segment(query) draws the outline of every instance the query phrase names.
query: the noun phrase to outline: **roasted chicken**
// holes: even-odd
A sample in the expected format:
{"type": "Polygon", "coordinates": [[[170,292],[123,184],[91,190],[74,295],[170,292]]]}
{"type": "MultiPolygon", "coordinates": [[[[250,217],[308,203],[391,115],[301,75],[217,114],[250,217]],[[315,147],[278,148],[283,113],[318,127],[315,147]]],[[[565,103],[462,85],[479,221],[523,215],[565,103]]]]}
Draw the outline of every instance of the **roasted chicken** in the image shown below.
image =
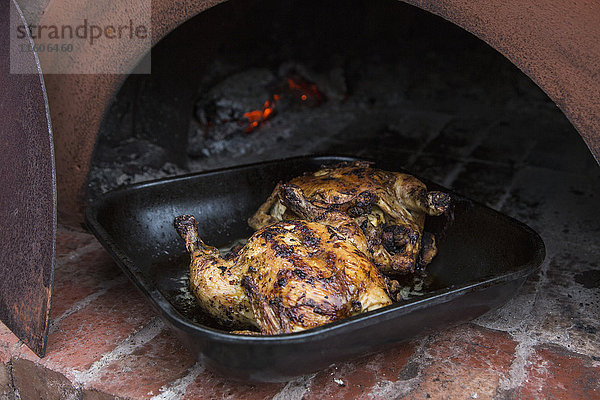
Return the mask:
{"type": "MultiPolygon", "coordinates": [[[[437,252],[435,238],[423,231],[426,215],[436,216],[446,211],[450,204],[450,195],[437,191],[428,191],[426,186],[416,178],[407,174],[383,171],[371,167],[370,163],[361,161],[350,163],[343,163],[292,179],[289,184],[299,189],[299,193],[307,198],[303,210],[311,208],[310,219],[318,219],[319,215],[333,211],[344,214],[354,219],[356,225],[361,227],[367,243],[366,253],[380,270],[389,275],[395,275],[413,272],[417,266],[424,266],[430,262],[437,252]]],[[[282,220],[307,217],[307,214],[288,207],[282,200],[280,183],[268,199],[248,221],[252,228],[259,229],[282,220]]]]}
{"type": "MultiPolygon", "coordinates": [[[[238,329],[258,328],[262,334],[268,335],[295,332],[311,328],[362,312],[376,309],[391,304],[384,278],[364,252],[367,246],[366,238],[353,219],[342,213],[333,212],[319,213],[318,222],[310,219],[278,222],[261,228],[252,235],[245,246],[233,257],[224,259],[216,248],[205,245],[198,235],[197,226],[193,216],[185,215],[176,218],[174,226],[184,241],[191,257],[190,270],[190,284],[192,291],[206,311],[229,325],[238,329]]],[[[304,204],[296,200],[302,197],[297,188],[291,187],[282,196],[283,202],[300,213],[304,204]]],[[[312,210],[305,215],[311,218],[312,210]]]]}

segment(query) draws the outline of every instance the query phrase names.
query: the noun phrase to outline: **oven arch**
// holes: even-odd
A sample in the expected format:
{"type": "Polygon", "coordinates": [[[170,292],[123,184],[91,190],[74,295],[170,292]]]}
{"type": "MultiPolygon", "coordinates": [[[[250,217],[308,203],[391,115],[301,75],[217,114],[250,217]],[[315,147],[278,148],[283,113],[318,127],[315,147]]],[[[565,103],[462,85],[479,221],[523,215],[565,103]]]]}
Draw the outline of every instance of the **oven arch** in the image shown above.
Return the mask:
{"type": "MultiPolygon", "coordinates": [[[[472,3],[466,0],[431,0],[425,1],[407,0],[406,2],[441,17],[473,34],[496,49],[527,75],[555,102],[583,138],[596,160],[600,161],[600,81],[597,76],[600,66],[600,25],[596,23],[600,18],[600,4],[595,2],[565,3],[558,0],[547,0],[538,4],[510,0],[501,4],[490,1],[472,3]]],[[[100,124],[115,94],[125,80],[126,75],[45,75],[53,125],[56,154],[58,205],[59,220],[65,224],[79,225],[83,218],[87,177],[100,124]]],[[[152,3],[152,41],[154,45],[176,28],[198,14],[222,2],[218,0],[201,1],[170,0],[152,3]]],[[[124,12],[123,6],[130,12],[145,7],[145,1],[120,3],[112,12],[124,12]]],[[[123,56],[123,63],[133,68],[142,56],[133,50],[123,56]]],[[[47,13],[58,12],[65,5],[62,0],[48,2],[47,13]]],[[[74,52],[75,63],[82,56],[80,62],[103,62],[102,57],[92,60],[74,52]]],[[[81,0],[73,6],[85,9],[88,0],[81,0]]]]}

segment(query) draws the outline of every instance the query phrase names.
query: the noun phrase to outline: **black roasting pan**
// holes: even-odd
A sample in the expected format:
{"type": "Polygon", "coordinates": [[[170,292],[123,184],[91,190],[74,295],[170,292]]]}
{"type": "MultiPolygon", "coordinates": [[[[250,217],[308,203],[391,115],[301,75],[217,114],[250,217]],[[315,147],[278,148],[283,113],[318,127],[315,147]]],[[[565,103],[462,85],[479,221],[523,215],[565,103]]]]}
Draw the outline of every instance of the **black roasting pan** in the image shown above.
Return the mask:
{"type": "MultiPolygon", "coordinates": [[[[202,313],[187,289],[188,258],[183,243],[172,227],[175,216],[186,213],[196,215],[201,237],[210,245],[221,246],[252,233],[246,221],[271,192],[275,184],[319,167],[353,159],[339,156],[313,156],[287,159],[188,175],[138,184],[106,194],[88,207],[86,217],[90,229],[189,349],[208,367],[236,379],[246,381],[283,381],[325,368],[333,363],[381,350],[388,345],[434,329],[442,328],[472,319],[502,304],[512,297],[530,273],[541,264],[545,256],[544,244],[538,234],[524,224],[455,193],[451,216],[429,218],[427,229],[439,236],[439,253],[427,269],[427,282],[421,294],[388,307],[299,333],[271,336],[247,336],[231,334],[202,313]]],[[[400,170],[394,163],[377,162],[376,167],[389,170],[400,170]]],[[[440,186],[426,181],[431,190],[440,186]]]]}

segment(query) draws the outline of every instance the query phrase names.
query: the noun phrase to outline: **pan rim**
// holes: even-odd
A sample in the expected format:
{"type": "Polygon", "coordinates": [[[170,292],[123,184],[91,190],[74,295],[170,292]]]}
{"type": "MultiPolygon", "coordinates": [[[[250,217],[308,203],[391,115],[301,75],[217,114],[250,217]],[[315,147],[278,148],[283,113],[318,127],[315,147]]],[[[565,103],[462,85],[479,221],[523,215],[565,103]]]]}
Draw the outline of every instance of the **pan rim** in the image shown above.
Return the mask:
{"type": "MultiPolygon", "coordinates": [[[[85,213],[85,219],[88,227],[125,273],[146,296],[165,318],[178,329],[224,343],[236,343],[243,342],[258,345],[288,344],[305,343],[309,341],[317,341],[336,334],[340,330],[362,329],[366,326],[373,325],[387,319],[396,318],[414,311],[450,301],[467,293],[507,282],[523,279],[540,267],[545,258],[546,252],[544,243],[539,234],[526,224],[448,189],[443,189],[454,195],[466,199],[497,218],[507,219],[517,228],[522,230],[532,239],[533,247],[530,260],[520,265],[512,266],[514,270],[486,278],[466,282],[427,293],[420,297],[394,303],[382,308],[343,319],[304,331],[277,335],[241,335],[228,332],[193,322],[181,314],[153,283],[146,279],[130,258],[111,237],[98,220],[98,213],[104,203],[129,193],[172,182],[179,182],[196,179],[202,176],[217,175],[226,171],[235,171],[284,162],[303,161],[354,161],[360,158],[344,155],[319,154],[278,159],[163,178],[138,183],[110,191],[89,203],[85,213]]],[[[423,179],[427,185],[433,182],[423,179]]]]}

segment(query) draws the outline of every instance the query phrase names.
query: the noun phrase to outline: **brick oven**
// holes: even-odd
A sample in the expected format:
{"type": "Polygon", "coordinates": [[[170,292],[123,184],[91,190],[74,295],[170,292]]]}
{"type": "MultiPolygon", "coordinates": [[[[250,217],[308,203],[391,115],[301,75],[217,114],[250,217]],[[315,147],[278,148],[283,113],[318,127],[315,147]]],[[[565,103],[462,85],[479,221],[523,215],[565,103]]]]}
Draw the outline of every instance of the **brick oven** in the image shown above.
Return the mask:
{"type": "MultiPolygon", "coordinates": [[[[3,70],[4,96],[17,108],[29,97],[41,99],[27,116],[30,125],[4,124],[6,132],[21,129],[37,133],[29,154],[43,154],[38,165],[24,167],[19,183],[37,177],[36,190],[10,187],[9,193],[45,199],[23,209],[32,210],[14,235],[4,237],[2,272],[15,274],[17,262],[32,264],[21,276],[32,285],[2,286],[3,321],[43,359],[36,356],[2,324],[0,331],[0,393],[8,398],[140,398],[257,397],[274,398],[468,396],[473,398],[598,396],[600,296],[600,221],[597,216],[600,148],[600,25],[600,6],[583,2],[567,4],[551,0],[538,4],[449,1],[404,2],[355,0],[343,5],[310,1],[232,0],[225,2],[171,0],[152,3],[152,74],[42,74],[44,85],[20,75],[18,83],[3,70]],[[507,305],[465,325],[427,334],[379,353],[282,384],[239,384],[206,369],[172,335],[85,227],[83,214],[87,204],[115,187],[153,179],[286,157],[325,153],[389,161],[520,220],[539,232],[547,246],[547,260],[507,305]],[[27,222],[44,220],[41,228],[29,237],[40,259],[7,257],[8,252],[27,252],[27,246],[13,244],[29,236],[27,222]],[[27,301],[15,300],[13,294],[28,291],[27,301]]],[[[145,57],[140,48],[121,53],[122,64],[133,68],[145,57]]],[[[64,11],[65,2],[49,0],[38,22],[64,11]]],[[[147,6],[143,1],[117,5],[110,13],[132,13],[147,6]]],[[[73,63],[103,63],[103,58],[73,52],[73,63]]],[[[20,155],[16,134],[3,151],[20,155]]],[[[86,10],[87,0],[79,0],[69,7],[86,10]]],[[[1,110],[5,114],[18,112],[3,102],[1,110]]]]}

